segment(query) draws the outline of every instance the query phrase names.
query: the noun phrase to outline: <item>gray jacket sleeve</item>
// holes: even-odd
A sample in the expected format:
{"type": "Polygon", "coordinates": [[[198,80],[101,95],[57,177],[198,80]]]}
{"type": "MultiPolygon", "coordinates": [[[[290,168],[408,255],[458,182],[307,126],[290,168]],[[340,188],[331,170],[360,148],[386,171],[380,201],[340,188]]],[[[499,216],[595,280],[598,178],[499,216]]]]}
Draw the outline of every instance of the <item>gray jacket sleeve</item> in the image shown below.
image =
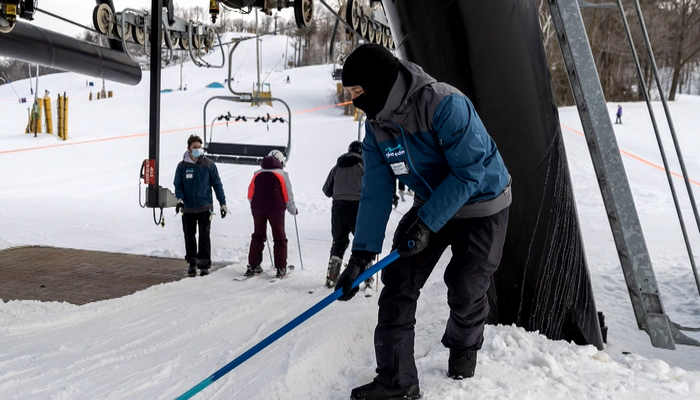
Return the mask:
{"type": "Polygon", "coordinates": [[[323,186],[323,191],[325,195],[329,198],[333,196],[333,190],[336,167],[338,166],[334,166],[330,171],[330,172],[323,186]]]}
{"type": "Polygon", "coordinates": [[[287,211],[293,215],[299,214],[295,204],[293,192],[290,179],[288,173],[285,171],[283,171],[285,181],[285,185],[287,189],[288,200],[286,204],[287,211]]]}

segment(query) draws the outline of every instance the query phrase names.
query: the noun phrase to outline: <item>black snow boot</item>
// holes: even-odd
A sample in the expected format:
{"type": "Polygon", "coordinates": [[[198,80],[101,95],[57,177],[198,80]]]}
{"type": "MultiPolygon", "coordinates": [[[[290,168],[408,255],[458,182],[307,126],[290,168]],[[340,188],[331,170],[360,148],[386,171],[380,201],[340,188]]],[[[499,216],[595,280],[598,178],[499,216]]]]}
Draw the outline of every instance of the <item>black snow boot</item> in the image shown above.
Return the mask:
{"type": "Polygon", "coordinates": [[[281,279],[285,277],[287,273],[287,269],[286,267],[284,268],[277,268],[277,271],[276,278],[281,279]]]}
{"type": "Polygon", "coordinates": [[[326,283],[326,287],[330,288],[334,288],[337,281],[339,277],[342,261],[339,256],[331,256],[329,262],[327,273],[326,283]]]}
{"type": "Polygon", "coordinates": [[[190,263],[187,271],[188,277],[195,277],[197,272],[196,263],[190,263]]]}
{"type": "Polygon", "coordinates": [[[470,378],[474,376],[477,359],[477,351],[460,352],[450,349],[450,354],[448,362],[448,376],[453,379],[457,380],[461,380],[466,378],[470,378]]]}
{"type": "Polygon", "coordinates": [[[374,381],[370,383],[356,388],[351,391],[351,400],[392,400],[415,399],[421,398],[420,390],[418,384],[403,387],[395,388],[388,387],[378,382],[374,381]]]}
{"type": "Polygon", "coordinates": [[[259,265],[255,266],[251,266],[249,265],[244,275],[244,276],[249,277],[247,276],[252,276],[261,274],[263,271],[262,267],[259,265]]]}
{"type": "Polygon", "coordinates": [[[200,272],[200,276],[205,276],[209,274],[209,269],[211,266],[211,261],[207,259],[198,259],[197,262],[197,268],[199,268],[200,272]]]}

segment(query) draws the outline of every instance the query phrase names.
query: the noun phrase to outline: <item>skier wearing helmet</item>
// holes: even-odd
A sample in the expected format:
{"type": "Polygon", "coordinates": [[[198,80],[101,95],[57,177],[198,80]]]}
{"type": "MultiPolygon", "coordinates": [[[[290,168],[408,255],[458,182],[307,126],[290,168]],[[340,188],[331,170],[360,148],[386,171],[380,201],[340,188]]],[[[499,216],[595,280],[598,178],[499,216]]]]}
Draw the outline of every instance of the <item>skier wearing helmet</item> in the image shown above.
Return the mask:
{"type": "Polygon", "coordinates": [[[254,228],[248,256],[248,266],[245,275],[250,276],[259,274],[263,271],[261,266],[266,238],[268,221],[272,230],[274,245],[274,262],[277,272],[277,278],[283,278],[287,273],[287,240],[285,230],[285,210],[294,215],[299,214],[294,202],[291,183],[287,172],[283,170],[285,156],[279,150],[273,150],[266,156],[262,158],[261,169],[255,172],[248,189],[248,199],[251,205],[251,209],[254,222],[254,228]]]}

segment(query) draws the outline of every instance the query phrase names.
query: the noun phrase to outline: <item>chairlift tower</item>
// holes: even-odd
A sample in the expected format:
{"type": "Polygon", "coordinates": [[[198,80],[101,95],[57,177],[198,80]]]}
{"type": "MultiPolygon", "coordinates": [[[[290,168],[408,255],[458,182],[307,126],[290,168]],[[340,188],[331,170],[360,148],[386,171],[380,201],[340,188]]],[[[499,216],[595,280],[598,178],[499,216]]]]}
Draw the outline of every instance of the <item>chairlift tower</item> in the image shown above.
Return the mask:
{"type": "MultiPolygon", "coordinates": [[[[692,253],[663,147],[650,103],[649,94],[641,74],[641,69],[621,0],[616,3],[592,3],[574,0],[553,0],[548,3],[584,132],[608,217],[616,247],[639,329],[646,331],[654,347],[674,349],[676,344],[700,346],[700,342],[684,335],[665,313],[661,296],[619,149],[581,14],[581,8],[610,8],[619,9],[631,49],[638,75],[647,103],[659,144],[666,172],[688,251],[696,283],[698,278],[692,253]]],[[[645,35],[645,28],[638,0],[633,0],[645,35]]],[[[653,52],[648,44],[648,52],[653,62],[653,52]]],[[[689,195],[694,204],[692,189],[688,188],[689,195]]],[[[679,152],[679,158],[683,167],[682,157],[679,152]]],[[[659,87],[662,98],[664,92],[659,87]]],[[[670,115],[666,114],[671,125],[670,115]]]]}

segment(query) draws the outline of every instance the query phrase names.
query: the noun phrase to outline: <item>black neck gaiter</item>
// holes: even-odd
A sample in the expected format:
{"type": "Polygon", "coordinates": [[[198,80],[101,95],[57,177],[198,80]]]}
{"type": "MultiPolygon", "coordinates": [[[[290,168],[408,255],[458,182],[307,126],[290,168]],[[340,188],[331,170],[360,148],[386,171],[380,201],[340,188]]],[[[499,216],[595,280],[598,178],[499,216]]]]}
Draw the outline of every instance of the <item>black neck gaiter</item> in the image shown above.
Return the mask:
{"type": "Polygon", "coordinates": [[[389,77],[389,78],[378,84],[367,87],[363,87],[365,93],[353,99],[353,105],[365,112],[370,119],[375,119],[377,115],[384,107],[387,101],[389,95],[398,77],[398,70],[389,77]]]}

